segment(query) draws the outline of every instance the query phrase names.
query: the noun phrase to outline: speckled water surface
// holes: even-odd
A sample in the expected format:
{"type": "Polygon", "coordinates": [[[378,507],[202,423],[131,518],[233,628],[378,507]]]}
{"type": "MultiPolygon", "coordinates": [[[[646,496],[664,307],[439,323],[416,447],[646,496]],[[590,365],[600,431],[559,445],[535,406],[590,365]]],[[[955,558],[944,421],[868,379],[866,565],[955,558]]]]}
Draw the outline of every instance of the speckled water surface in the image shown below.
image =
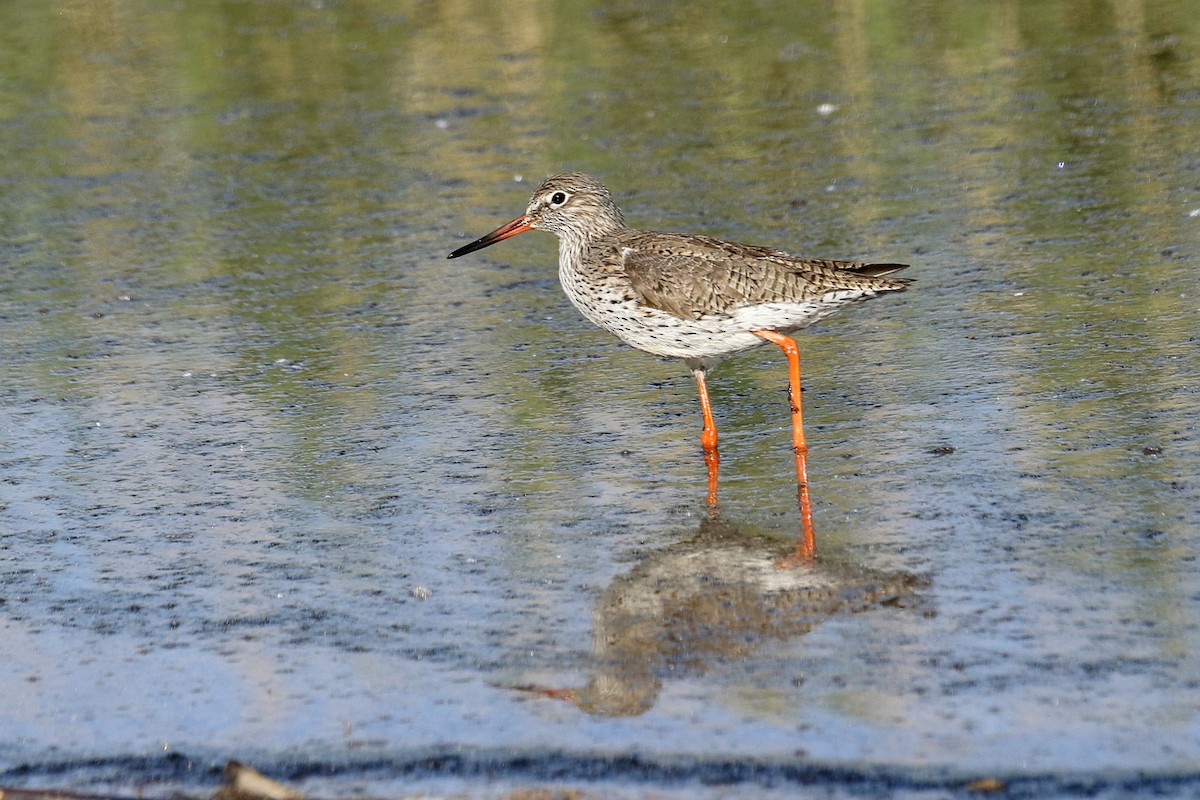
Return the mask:
{"type": "Polygon", "coordinates": [[[518,4],[14,2],[0,7],[0,787],[205,793],[224,759],[238,758],[315,793],[502,795],[513,787],[562,785],[603,797],[791,797],[800,784],[826,796],[939,797],[983,776],[1044,796],[1200,793],[1200,328],[1200,21],[1187,0],[977,3],[735,3],[646,11],[638,4],[518,4]],[[729,360],[709,376],[722,437],[722,514],[707,514],[695,387],[683,366],[630,350],[579,318],[556,286],[554,238],[535,233],[453,262],[445,253],[518,214],[540,178],[570,168],[600,176],[636,227],[701,232],[812,256],[911,262],[912,289],[853,308],[800,335],[819,563],[780,572],[797,529],[784,363],[774,347],[729,360]]]}

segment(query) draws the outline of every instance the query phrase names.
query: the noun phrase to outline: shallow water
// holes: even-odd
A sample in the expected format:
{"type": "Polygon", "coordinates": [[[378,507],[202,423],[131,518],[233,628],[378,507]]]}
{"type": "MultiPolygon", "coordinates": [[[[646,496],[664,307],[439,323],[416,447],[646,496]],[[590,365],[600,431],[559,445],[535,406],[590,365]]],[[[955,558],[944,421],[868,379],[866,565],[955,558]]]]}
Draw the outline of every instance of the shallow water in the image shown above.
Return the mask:
{"type": "Polygon", "coordinates": [[[1061,2],[964,5],[726,4],[691,10],[529,3],[505,14],[486,5],[9,3],[0,8],[0,259],[0,698],[0,784],[123,788],[200,779],[229,757],[304,779],[321,793],[430,790],[473,793],[549,780],[635,793],[820,785],[832,797],[865,785],[915,798],[985,775],[1037,781],[1043,793],[1195,791],[1198,778],[1200,474],[1200,345],[1195,324],[1200,248],[1200,25],[1189,2],[1061,2]],[[729,360],[710,377],[722,438],[722,518],[707,518],[695,387],[683,367],[629,349],[579,318],[557,287],[553,238],[530,234],[453,262],[444,254],[520,213],[536,181],[563,168],[599,174],[637,227],[698,231],[815,256],[910,261],[913,289],[847,310],[800,336],[821,575],[836,591],[799,596],[767,568],[797,533],[784,366],[774,347],[729,360]],[[580,694],[611,678],[609,695],[580,694]]]}

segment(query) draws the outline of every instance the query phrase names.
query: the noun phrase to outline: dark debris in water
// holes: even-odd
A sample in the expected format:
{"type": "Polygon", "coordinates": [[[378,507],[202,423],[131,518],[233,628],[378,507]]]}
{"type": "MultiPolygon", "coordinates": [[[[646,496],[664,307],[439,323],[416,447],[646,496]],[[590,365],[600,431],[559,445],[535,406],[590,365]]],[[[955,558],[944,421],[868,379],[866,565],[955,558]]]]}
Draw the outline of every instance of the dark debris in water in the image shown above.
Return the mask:
{"type": "Polygon", "coordinates": [[[620,796],[685,797],[702,793],[704,787],[741,788],[746,792],[786,792],[799,787],[824,791],[828,797],[885,796],[895,798],[967,793],[1019,798],[1120,798],[1193,796],[1200,791],[1200,772],[1113,771],[1106,774],[1074,774],[1066,772],[972,774],[953,769],[714,757],[654,757],[636,753],[604,754],[559,751],[465,750],[458,748],[434,748],[424,752],[402,753],[365,760],[280,762],[262,766],[266,774],[237,761],[207,763],[176,753],[161,757],[130,757],[14,767],[0,773],[0,800],[132,800],[152,796],[202,800],[294,800],[332,795],[303,793],[304,781],[320,780],[325,792],[343,796],[429,797],[446,795],[428,790],[427,782],[448,779],[478,783],[469,796],[520,799],[608,797],[611,790],[620,796]],[[25,782],[47,783],[57,781],[75,786],[122,787],[97,789],[23,788],[14,784],[25,782]],[[354,786],[357,791],[347,795],[337,791],[337,785],[354,786]],[[370,796],[361,794],[362,787],[372,787],[370,796]]]}

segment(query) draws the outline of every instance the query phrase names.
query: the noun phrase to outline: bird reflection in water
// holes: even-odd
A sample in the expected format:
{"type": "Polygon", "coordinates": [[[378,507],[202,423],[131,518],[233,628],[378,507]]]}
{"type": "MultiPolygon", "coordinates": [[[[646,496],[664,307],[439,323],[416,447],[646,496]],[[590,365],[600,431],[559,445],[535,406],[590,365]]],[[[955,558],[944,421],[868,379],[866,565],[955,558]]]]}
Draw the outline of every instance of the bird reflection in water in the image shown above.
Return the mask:
{"type": "Polygon", "coordinates": [[[906,572],[883,573],[824,559],[796,558],[796,546],[774,537],[747,534],[730,525],[715,512],[705,517],[696,537],[647,556],[630,572],[615,579],[598,601],[593,614],[593,654],[596,670],[585,686],[567,689],[525,684],[514,689],[568,701],[586,713],[604,716],[637,716],[653,707],[665,677],[701,674],[716,663],[748,657],[765,642],[803,635],[827,619],[887,606],[920,607],[919,590],[929,584],[926,579],[906,572]]]}

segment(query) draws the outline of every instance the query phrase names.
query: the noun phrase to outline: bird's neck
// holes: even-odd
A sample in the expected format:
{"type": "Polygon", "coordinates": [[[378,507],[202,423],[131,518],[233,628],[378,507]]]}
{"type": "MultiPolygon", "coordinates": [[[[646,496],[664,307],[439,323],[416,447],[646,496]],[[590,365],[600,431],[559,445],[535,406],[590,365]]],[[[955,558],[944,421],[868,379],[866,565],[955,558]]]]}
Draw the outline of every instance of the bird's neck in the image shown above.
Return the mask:
{"type": "Polygon", "coordinates": [[[589,237],[571,234],[561,236],[559,240],[559,257],[560,273],[567,272],[578,272],[585,259],[586,254],[590,247],[594,237],[589,237]]]}
{"type": "Polygon", "coordinates": [[[625,227],[618,211],[611,217],[601,217],[593,220],[585,229],[573,228],[557,232],[560,244],[560,262],[565,265],[570,264],[577,267],[597,242],[618,233],[625,227]]]}

